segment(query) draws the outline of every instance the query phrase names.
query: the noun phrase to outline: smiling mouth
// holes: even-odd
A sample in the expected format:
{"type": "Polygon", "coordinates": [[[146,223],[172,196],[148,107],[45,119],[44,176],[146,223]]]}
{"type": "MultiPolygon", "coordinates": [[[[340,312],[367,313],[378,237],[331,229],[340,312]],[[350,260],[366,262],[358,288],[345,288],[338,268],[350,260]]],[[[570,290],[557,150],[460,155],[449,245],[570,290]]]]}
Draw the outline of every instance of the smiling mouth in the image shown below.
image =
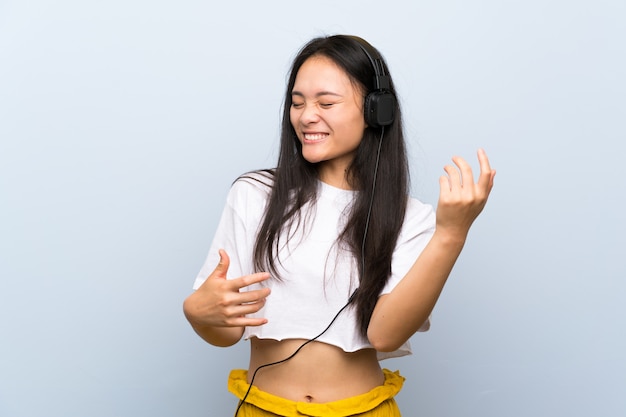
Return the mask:
{"type": "Polygon", "coordinates": [[[309,134],[305,133],[304,135],[304,139],[308,141],[318,141],[324,139],[328,136],[328,134],[320,133],[311,133],[309,134]]]}

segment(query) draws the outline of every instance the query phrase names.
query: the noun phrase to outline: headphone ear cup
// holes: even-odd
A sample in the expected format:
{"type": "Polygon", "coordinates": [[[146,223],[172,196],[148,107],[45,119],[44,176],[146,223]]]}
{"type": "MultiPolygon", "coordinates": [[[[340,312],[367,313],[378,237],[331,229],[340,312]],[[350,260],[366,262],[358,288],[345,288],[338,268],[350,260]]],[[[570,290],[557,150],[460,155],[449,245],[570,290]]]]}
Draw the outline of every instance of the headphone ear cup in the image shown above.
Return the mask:
{"type": "Polygon", "coordinates": [[[387,91],[379,90],[371,93],[366,96],[364,106],[364,114],[367,125],[375,128],[385,126],[392,124],[394,120],[396,103],[394,95],[387,91]]]}

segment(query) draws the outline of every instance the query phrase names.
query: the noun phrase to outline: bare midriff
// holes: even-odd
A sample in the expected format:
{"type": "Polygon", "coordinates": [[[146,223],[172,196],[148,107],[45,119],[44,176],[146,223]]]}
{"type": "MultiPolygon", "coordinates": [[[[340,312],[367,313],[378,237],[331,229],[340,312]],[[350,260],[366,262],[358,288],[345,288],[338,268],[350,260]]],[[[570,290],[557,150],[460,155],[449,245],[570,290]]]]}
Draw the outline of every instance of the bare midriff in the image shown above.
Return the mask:
{"type": "MultiPolygon", "coordinates": [[[[339,348],[325,343],[315,341],[306,345],[291,359],[283,363],[258,370],[253,384],[262,391],[293,401],[319,403],[335,401],[363,394],[384,383],[384,377],[374,349],[365,349],[354,352],[346,352],[339,348]]],[[[254,371],[260,366],[287,358],[300,347],[306,340],[290,339],[279,341],[268,339],[260,339],[251,337],[251,357],[248,378],[249,383],[254,371]]]]}

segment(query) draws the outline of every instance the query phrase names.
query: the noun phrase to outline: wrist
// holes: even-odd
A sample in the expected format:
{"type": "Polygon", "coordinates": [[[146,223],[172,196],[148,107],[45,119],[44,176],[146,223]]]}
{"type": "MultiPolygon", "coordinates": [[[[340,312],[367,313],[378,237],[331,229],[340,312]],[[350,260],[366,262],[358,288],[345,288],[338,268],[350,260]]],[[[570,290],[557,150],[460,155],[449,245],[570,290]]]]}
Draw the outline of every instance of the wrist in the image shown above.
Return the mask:
{"type": "Polygon", "coordinates": [[[467,236],[467,232],[456,230],[451,230],[447,228],[441,227],[438,226],[435,231],[431,240],[442,245],[447,247],[451,249],[457,248],[460,250],[464,246],[467,236]]]}

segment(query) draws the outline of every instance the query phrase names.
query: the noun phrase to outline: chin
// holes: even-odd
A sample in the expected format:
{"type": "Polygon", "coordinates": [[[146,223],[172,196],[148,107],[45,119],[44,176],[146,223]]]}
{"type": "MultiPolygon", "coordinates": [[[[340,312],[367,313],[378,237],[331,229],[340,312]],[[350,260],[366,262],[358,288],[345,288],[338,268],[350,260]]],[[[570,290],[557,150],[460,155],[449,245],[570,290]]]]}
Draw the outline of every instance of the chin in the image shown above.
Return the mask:
{"type": "Polygon", "coordinates": [[[314,155],[310,155],[302,154],[303,158],[308,162],[312,164],[316,164],[320,162],[324,161],[324,158],[320,156],[314,155]]]}

